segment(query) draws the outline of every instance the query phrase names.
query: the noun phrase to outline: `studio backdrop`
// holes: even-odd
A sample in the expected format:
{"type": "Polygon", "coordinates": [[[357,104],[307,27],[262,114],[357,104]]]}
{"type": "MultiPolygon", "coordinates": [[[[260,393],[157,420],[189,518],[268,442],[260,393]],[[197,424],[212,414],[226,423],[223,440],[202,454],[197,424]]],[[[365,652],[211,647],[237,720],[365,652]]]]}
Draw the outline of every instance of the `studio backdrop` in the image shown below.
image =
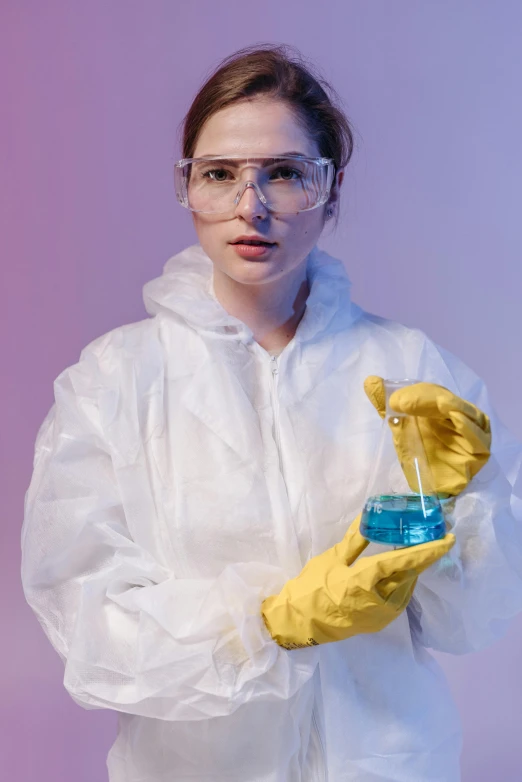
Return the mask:
{"type": "MultiPolygon", "coordinates": [[[[341,219],[337,231],[327,227],[318,245],[344,261],[352,282],[352,299],[369,311],[419,328],[472,367],[486,382],[500,419],[521,439],[522,333],[522,222],[520,218],[522,107],[519,96],[522,79],[522,6],[519,2],[379,0],[267,1],[260,4],[139,0],[3,0],[0,6],[0,57],[2,121],[0,125],[2,325],[2,498],[0,592],[3,639],[0,654],[1,778],[23,782],[103,782],[106,778],[105,758],[115,736],[116,718],[112,712],[80,709],[63,688],[63,667],[23,598],[20,581],[20,539],[24,495],[31,476],[35,435],[53,400],[53,381],[62,370],[76,362],[84,345],[112,328],[147,317],[141,299],[143,283],[159,275],[166,260],[196,240],[189,213],[175,202],[171,157],[181,157],[178,128],[197,90],[222,58],[252,43],[288,43],[311,60],[338,92],[355,131],[356,147],[341,190],[341,219]]],[[[516,617],[504,639],[486,650],[461,657],[435,655],[445,670],[462,718],[464,735],[463,782],[518,782],[522,777],[520,754],[522,617],[516,617]]]]}

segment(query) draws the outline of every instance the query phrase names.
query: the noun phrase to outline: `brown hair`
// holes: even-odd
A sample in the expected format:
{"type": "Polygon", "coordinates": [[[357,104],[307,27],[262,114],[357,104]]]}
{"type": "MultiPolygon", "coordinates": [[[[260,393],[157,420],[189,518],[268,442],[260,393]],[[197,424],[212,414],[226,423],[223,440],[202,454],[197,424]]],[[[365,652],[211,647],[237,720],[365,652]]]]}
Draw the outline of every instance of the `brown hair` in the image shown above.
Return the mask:
{"type": "MultiPolygon", "coordinates": [[[[316,68],[307,62],[295,47],[284,44],[256,44],[241,49],[222,60],[200,89],[182,122],[182,153],[184,158],[192,157],[200,134],[205,123],[213,114],[234,103],[262,95],[266,98],[284,101],[293,112],[297,121],[309,136],[315,140],[321,156],[334,159],[334,183],[338,170],[348,164],[353,152],[354,140],[351,124],[340,107],[341,102],[337,93],[318,73],[316,68]]],[[[336,227],[340,215],[338,209],[335,223],[336,227]]]]}

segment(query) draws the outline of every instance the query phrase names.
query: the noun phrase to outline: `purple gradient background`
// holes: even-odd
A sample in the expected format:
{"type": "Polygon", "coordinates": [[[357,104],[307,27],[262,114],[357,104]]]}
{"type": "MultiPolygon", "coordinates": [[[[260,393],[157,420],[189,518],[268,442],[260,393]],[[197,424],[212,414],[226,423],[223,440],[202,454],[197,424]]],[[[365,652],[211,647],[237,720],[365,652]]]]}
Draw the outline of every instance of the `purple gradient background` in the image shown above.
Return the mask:
{"type": "MultiPolygon", "coordinates": [[[[286,42],[297,46],[338,90],[357,131],[357,148],[343,185],[343,219],[336,234],[325,235],[319,244],[345,261],[353,282],[353,299],[371,311],[419,327],[474,368],[486,381],[501,419],[522,439],[520,413],[522,309],[520,305],[522,229],[520,210],[522,111],[520,100],[522,4],[516,0],[497,3],[472,0],[336,2],[225,2],[107,1],[3,0],[0,9],[0,58],[2,121],[0,128],[1,207],[0,212],[3,383],[2,469],[4,521],[1,528],[0,607],[4,631],[0,660],[0,777],[18,782],[100,782],[107,779],[105,757],[115,737],[116,715],[79,708],[62,688],[63,668],[23,598],[19,577],[23,496],[30,480],[35,433],[53,401],[53,379],[77,360],[83,345],[112,328],[146,317],[141,298],[142,284],[159,274],[166,259],[196,240],[189,214],[177,205],[172,185],[170,155],[179,152],[176,130],[199,86],[222,57],[251,42],[286,42]]],[[[462,715],[465,743],[462,764],[464,782],[521,781],[520,751],[522,617],[516,618],[507,636],[488,650],[459,658],[439,654],[462,715]]]]}

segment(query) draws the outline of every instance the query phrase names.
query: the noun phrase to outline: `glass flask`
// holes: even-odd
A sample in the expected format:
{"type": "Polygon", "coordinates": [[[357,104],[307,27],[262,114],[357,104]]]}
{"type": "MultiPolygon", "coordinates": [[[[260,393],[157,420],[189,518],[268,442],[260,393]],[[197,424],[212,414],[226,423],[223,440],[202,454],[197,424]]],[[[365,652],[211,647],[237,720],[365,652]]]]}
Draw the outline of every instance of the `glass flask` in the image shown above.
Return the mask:
{"type": "Polygon", "coordinates": [[[360,533],[370,541],[395,547],[411,546],[443,538],[446,533],[446,524],[419,429],[417,417],[396,412],[389,407],[389,398],[395,390],[420,382],[416,380],[384,380],[386,407],[379,443],[369,480],[360,525],[360,533]],[[395,442],[399,445],[397,453],[395,442]]]}

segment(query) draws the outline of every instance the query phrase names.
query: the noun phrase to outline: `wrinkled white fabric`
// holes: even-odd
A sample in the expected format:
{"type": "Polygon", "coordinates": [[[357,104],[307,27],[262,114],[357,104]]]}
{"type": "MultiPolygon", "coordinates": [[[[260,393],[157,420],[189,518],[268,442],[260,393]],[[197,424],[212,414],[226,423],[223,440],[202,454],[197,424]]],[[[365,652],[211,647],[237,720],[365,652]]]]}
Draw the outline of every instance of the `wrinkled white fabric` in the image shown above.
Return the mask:
{"type": "MultiPolygon", "coordinates": [[[[457,655],[483,648],[503,635],[511,618],[522,609],[522,446],[509,434],[492,409],[484,383],[467,366],[416,329],[367,313],[351,302],[349,281],[343,263],[316,247],[309,256],[310,296],[294,338],[277,357],[257,345],[249,328],[222,308],[212,292],[212,263],[198,244],[168,259],[161,276],[144,285],[144,299],[149,318],[114,329],[90,343],[54,383],[55,401],[37,433],[33,474],[25,498],[22,538],[22,580],[26,598],[65,666],[64,685],[74,700],[84,708],[109,708],[119,712],[119,733],[107,759],[111,782],[322,782],[458,782],[461,741],[460,721],[443,674],[427,647],[457,655]],[[492,418],[492,458],[461,495],[448,503],[447,519],[458,540],[449,555],[420,576],[409,609],[383,631],[309,649],[287,651],[274,644],[260,617],[261,601],[299,573],[308,559],[338,542],[362,506],[369,471],[382,422],[365,395],[362,383],[366,376],[411,377],[440,384],[477,405],[492,418]]],[[[371,543],[362,557],[383,549],[371,543]]]]}

